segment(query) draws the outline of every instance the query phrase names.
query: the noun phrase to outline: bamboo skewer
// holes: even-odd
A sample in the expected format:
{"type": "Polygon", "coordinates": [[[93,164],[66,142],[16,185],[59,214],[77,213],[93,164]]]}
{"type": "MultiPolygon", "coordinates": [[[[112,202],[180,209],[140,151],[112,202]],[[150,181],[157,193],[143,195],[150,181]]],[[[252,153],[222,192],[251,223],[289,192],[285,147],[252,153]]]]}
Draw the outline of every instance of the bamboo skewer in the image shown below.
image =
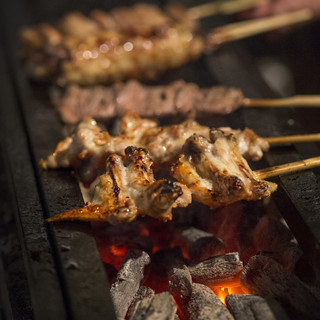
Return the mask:
{"type": "Polygon", "coordinates": [[[276,99],[257,99],[245,98],[243,101],[242,106],[247,107],[293,107],[297,106],[312,107],[320,107],[320,95],[297,95],[295,96],[286,98],[276,99]]]}
{"type": "Polygon", "coordinates": [[[320,166],[320,156],[316,157],[315,157],[304,160],[299,161],[281,165],[279,165],[263,169],[254,171],[254,175],[255,174],[257,178],[262,180],[276,176],[285,174],[290,173],[292,173],[308,169],[320,166]]]}
{"type": "Polygon", "coordinates": [[[287,26],[303,22],[309,21],[313,19],[314,15],[313,11],[309,9],[300,10],[275,16],[252,20],[233,23],[220,27],[214,29],[212,33],[212,37],[216,45],[241,39],[262,33],[270,31],[287,26]]]}
{"type": "Polygon", "coordinates": [[[316,133],[316,134],[294,135],[290,136],[268,137],[264,137],[263,139],[272,145],[282,144],[291,143],[295,143],[314,142],[319,142],[320,140],[320,133],[316,133]]]}
{"type": "Polygon", "coordinates": [[[227,15],[232,14],[246,10],[255,7],[259,4],[265,0],[230,0],[228,1],[219,1],[207,3],[193,7],[188,9],[188,14],[194,19],[198,19],[218,14],[222,14],[227,15]]]}

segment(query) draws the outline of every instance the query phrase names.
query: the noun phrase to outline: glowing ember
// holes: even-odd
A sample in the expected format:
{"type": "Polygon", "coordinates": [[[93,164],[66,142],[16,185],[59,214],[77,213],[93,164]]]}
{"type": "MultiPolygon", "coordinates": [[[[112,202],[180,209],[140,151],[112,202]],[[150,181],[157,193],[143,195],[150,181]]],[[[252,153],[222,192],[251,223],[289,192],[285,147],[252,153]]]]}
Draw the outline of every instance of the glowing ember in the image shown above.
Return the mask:
{"type": "Polygon", "coordinates": [[[225,304],[225,299],[228,294],[230,294],[229,289],[230,288],[224,287],[217,287],[213,290],[214,292],[221,301],[225,304]]]}
{"type": "Polygon", "coordinates": [[[110,250],[113,255],[115,256],[119,256],[124,257],[127,253],[128,249],[127,247],[123,247],[111,246],[110,250]]]}
{"type": "Polygon", "coordinates": [[[103,262],[111,264],[118,270],[120,267],[129,249],[129,247],[118,245],[120,246],[111,245],[113,246],[108,246],[105,244],[98,244],[98,248],[103,262]]]}
{"type": "Polygon", "coordinates": [[[144,271],[144,277],[140,284],[141,287],[148,288],[156,294],[170,291],[177,306],[177,313],[181,319],[186,319],[193,309],[188,309],[189,303],[192,305],[199,293],[203,294],[203,304],[210,302],[210,296],[203,288],[208,288],[226,305],[225,301],[227,296],[236,294],[243,295],[248,293],[247,289],[241,286],[239,277],[242,271],[241,264],[246,262],[261,249],[257,246],[253,236],[258,220],[251,221],[249,214],[243,214],[249,209],[240,203],[213,212],[201,206],[196,206],[189,208],[189,213],[177,211],[174,220],[166,223],[149,218],[142,218],[130,224],[118,226],[102,225],[93,225],[97,243],[101,257],[106,266],[106,270],[111,283],[125,258],[129,249],[135,248],[148,253],[152,261],[144,271]],[[193,251],[208,251],[208,258],[201,258],[206,255],[196,256],[193,251]],[[176,247],[180,250],[180,259],[172,247],[176,247]],[[196,289],[196,294],[191,298],[192,291],[196,289]],[[248,224],[254,228],[248,231],[248,224]],[[233,272],[237,269],[237,273],[233,272]]]}
{"type": "Polygon", "coordinates": [[[222,302],[226,305],[225,300],[226,296],[230,294],[243,294],[245,293],[241,286],[239,282],[239,286],[233,287],[213,287],[211,288],[212,290],[222,302]]]}

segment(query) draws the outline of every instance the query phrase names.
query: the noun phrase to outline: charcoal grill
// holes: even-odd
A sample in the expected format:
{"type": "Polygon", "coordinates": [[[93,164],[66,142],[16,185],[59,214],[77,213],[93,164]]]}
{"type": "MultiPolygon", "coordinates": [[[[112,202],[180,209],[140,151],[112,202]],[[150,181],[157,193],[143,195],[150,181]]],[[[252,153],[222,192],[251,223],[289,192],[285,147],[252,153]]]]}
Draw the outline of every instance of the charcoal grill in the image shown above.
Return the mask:
{"type": "MultiPolygon", "coordinates": [[[[1,319],[114,319],[114,313],[110,298],[108,281],[89,225],[80,223],[56,227],[44,224],[44,219],[57,213],[82,205],[82,197],[75,177],[65,170],[42,172],[38,165],[39,159],[46,156],[62,138],[62,125],[56,112],[50,104],[46,85],[33,84],[29,82],[22,68],[19,58],[18,30],[23,25],[57,19],[62,13],[74,9],[87,10],[98,7],[106,9],[119,3],[111,0],[103,7],[99,1],[73,3],[41,1],[25,2],[21,1],[1,3],[1,27],[0,58],[1,152],[1,208],[4,213],[1,218],[1,234],[6,241],[0,265],[1,271],[1,319]]],[[[278,207],[298,241],[319,280],[320,256],[320,205],[319,170],[307,171],[274,179],[280,187],[273,197],[278,207]]],[[[196,82],[202,86],[218,84],[240,87],[247,97],[262,98],[276,97],[263,80],[254,65],[251,55],[242,43],[228,45],[212,55],[191,63],[174,72],[169,72],[161,78],[161,84],[179,78],[196,82]]],[[[215,126],[229,125],[233,127],[249,126],[263,136],[304,133],[304,129],[299,126],[298,114],[292,109],[253,109],[240,109],[227,117],[218,116],[213,119],[201,120],[204,124],[215,126]],[[291,118],[293,125],[287,122],[291,118]]],[[[319,150],[315,144],[284,146],[272,149],[259,164],[254,164],[255,168],[295,161],[306,157],[318,155],[319,150]]],[[[312,117],[320,118],[320,110],[313,110],[312,117]]],[[[218,17],[216,23],[226,22],[225,18],[218,17]]],[[[126,5],[131,5],[133,1],[122,1],[126,5]]]]}

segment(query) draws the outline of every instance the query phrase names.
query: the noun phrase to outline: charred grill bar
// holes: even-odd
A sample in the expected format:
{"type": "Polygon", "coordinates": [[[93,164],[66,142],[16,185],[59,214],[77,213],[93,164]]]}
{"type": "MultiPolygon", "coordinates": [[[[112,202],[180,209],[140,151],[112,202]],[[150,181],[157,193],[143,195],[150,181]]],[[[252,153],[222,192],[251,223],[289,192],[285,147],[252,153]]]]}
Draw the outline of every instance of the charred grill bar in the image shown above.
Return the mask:
{"type": "MultiPolygon", "coordinates": [[[[5,165],[0,178],[4,181],[1,201],[5,214],[2,219],[2,261],[6,283],[1,288],[2,315],[16,319],[26,318],[31,319],[113,319],[115,315],[109,292],[109,282],[104,271],[109,267],[102,262],[90,227],[86,224],[58,225],[45,225],[44,219],[73,207],[80,207],[82,203],[81,194],[75,178],[67,171],[55,171],[41,172],[37,162],[53,150],[57,142],[62,139],[62,127],[56,112],[49,104],[46,88],[28,83],[17,55],[18,50],[17,31],[23,25],[35,22],[37,13],[43,11],[43,20],[61,13],[57,11],[51,13],[49,5],[39,1],[31,14],[22,1],[15,8],[8,3],[1,3],[1,30],[5,36],[1,40],[0,55],[1,81],[0,96],[2,125],[1,130],[1,162],[5,165]],[[5,223],[10,229],[4,228],[5,223]]],[[[319,171],[315,170],[278,178],[281,188],[273,197],[277,206],[289,224],[315,273],[315,279],[319,280],[319,248],[320,231],[319,171]]],[[[184,67],[176,73],[168,73],[162,81],[173,81],[180,77],[196,82],[200,86],[219,84],[241,88],[246,96],[261,98],[273,98],[273,94],[266,86],[254,69],[245,50],[237,44],[228,46],[207,58],[203,58],[184,67]]],[[[246,125],[264,136],[299,133],[299,125],[289,126],[287,119],[298,120],[292,110],[251,110],[240,110],[226,117],[220,116],[206,121],[205,125],[238,127],[246,125]],[[265,120],[258,122],[259,117],[265,120]]],[[[137,297],[135,306],[129,311],[136,317],[157,311],[158,306],[168,302],[167,314],[171,314],[175,307],[169,294],[159,294],[140,286],[134,299],[139,295],[148,297],[144,304],[137,297]]],[[[293,161],[319,152],[314,145],[304,146],[288,146],[271,150],[265,157],[269,165],[293,161]]],[[[211,305],[215,299],[207,289],[193,282],[192,287],[193,296],[187,298],[193,302],[201,297],[201,306],[205,306],[208,300],[211,305]]],[[[276,294],[277,301],[283,301],[289,311],[306,312],[293,305],[290,297],[283,291],[276,294]]],[[[194,228],[205,230],[212,218],[199,210],[194,228]]],[[[265,303],[238,296],[247,310],[265,309],[256,306],[265,303]]],[[[185,313],[199,320],[198,304],[187,304],[185,313]]],[[[251,278],[244,278],[240,281],[251,283],[253,293],[264,295],[258,282],[251,278]]],[[[283,283],[293,292],[301,284],[296,278],[283,283]]],[[[303,288],[310,298],[308,302],[313,309],[318,298],[307,288],[303,288]]],[[[149,252],[151,246],[136,238],[135,246],[149,252]]],[[[288,268],[299,252],[287,250],[288,268]]],[[[184,235],[188,242],[188,251],[193,245],[193,238],[200,235],[184,235]]],[[[178,269],[184,271],[173,275],[185,275],[191,272],[178,262],[178,269]]],[[[245,231],[250,223],[248,214],[241,223],[245,231]]],[[[222,252],[226,243],[217,243],[222,252]]],[[[91,10],[80,3],[81,9],[91,10]]],[[[228,302],[231,306],[234,297],[230,297],[228,302]]],[[[231,313],[236,314],[235,308],[230,307],[231,313]]],[[[269,290],[273,290],[271,278],[269,290]]]]}

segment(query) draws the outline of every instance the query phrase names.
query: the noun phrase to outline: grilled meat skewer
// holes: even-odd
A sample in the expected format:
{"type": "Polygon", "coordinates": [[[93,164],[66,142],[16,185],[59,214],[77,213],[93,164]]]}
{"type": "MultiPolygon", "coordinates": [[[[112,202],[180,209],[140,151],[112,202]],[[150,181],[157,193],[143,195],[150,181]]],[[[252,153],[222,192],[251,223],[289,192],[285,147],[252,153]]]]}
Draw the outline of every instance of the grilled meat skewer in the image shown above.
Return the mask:
{"type": "MultiPolygon", "coordinates": [[[[81,181],[87,184],[89,184],[100,174],[105,170],[105,162],[107,157],[111,154],[115,153],[124,156],[124,151],[127,146],[132,145],[148,149],[155,164],[156,168],[161,167],[177,159],[182,147],[186,140],[195,133],[209,138],[210,127],[202,126],[196,122],[191,120],[184,121],[180,124],[162,127],[157,126],[156,122],[152,120],[140,118],[138,115],[128,112],[122,119],[120,135],[112,137],[107,131],[103,131],[92,118],[88,117],[81,122],[72,136],[65,139],[58,144],[54,152],[49,155],[46,160],[41,160],[40,164],[44,168],[57,168],[62,167],[69,168],[73,168],[77,170],[81,181]]],[[[238,146],[241,153],[247,157],[254,160],[259,160],[262,156],[264,152],[268,150],[269,144],[265,140],[258,136],[251,130],[247,128],[242,131],[225,127],[221,129],[228,134],[232,132],[237,138],[238,146]]]]}
{"type": "Polygon", "coordinates": [[[106,159],[106,173],[99,177],[99,181],[95,188],[93,199],[82,208],[73,209],[57,215],[47,220],[49,222],[56,222],[69,220],[92,221],[102,221],[114,224],[124,223],[132,221],[138,217],[147,215],[165,221],[172,220],[172,209],[177,206],[186,208],[191,202],[191,193],[193,199],[206,205],[213,209],[242,200],[258,200],[268,196],[278,188],[276,184],[260,180],[253,173],[244,158],[240,154],[233,134],[225,135],[223,131],[212,129],[210,133],[210,141],[202,136],[195,134],[188,138],[182,148],[182,153],[176,163],[171,166],[171,171],[173,175],[179,182],[164,180],[155,180],[152,169],[152,161],[147,150],[143,148],[127,147],[125,151],[125,158],[113,153],[106,159]]]}
{"type": "Polygon", "coordinates": [[[277,184],[261,180],[275,175],[302,170],[320,165],[320,157],[318,157],[253,172],[238,150],[236,140],[233,133],[228,134],[218,129],[210,129],[209,140],[200,134],[194,134],[188,138],[181,149],[181,153],[177,161],[171,165],[171,173],[178,182],[163,179],[155,180],[152,168],[153,163],[147,150],[130,146],[125,149],[125,157],[113,153],[106,159],[106,172],[100,176],[94,190],[93,201],[85,204],[83,208],[73,209],[57,215],[47,220],[49,222],[56,222],[69,220],[92,221],[102,221],[114,224],[129,222],[140,216],[147,215],[165,221],[172,219],[172,209],[176,207],[187,207],[191,202],[191,198],[208,206],[213,209],[233,203],[241,200],[254,201],[269,197],[277,188],[277,184]]]}
{"type": "Polygon", "coordinates": [[[152,170],[152,162],[146,150],[142,148],[128,147],[125,152],[127,157],[123,160],[120,156],[113,154],[107,160],[107,173],[99,177],[99,182],[96,186],[92,202],[87,203],[84,207],[67,211],[47,219],[48,222],[70,221],[74,220],[87,221],[101,221],[116,224],[129,222],[140,216],[147,215],[165,221],[172,220],[172,207],[187,207],[191,202],[191,193],[193,199],[207,205],[212,209],[227,205],[241,200],[254,201],[269,197],[277,188],[277,184],[261,180],[276,175],[294,172],[320,166],[320,157],[312,158],[253,172],[238,151],[233,134],[227,135],[220,130],[212,129],[210,133],[210,140],[195,134],[188,139],[183,147],[182,152],[177,162],[171,166],[171,171],[175,178],[186,184],[164,180],[155,181],[152,170]]]}
{"type": "Polygon", "coordinates": [[[203,53],[214,49],[224,43],[294,23],[309,20],[314,16],[310,9],[283,15],[278,17],[264,18],[256,22],[248,22],[216,29],[204,35],[197,30],[197,21],[191,18],[186,9],[169,8],[163,11],[156,7],[145,4],[138,4],[130,8],[117,8],[108,13],[101,11],[94,11],[87,17],[76,11],[63,17],[57,26],[45,24],[23,30],[21,35],[24,55],[29,73],[35,79],[54,81],[61,85],[74,83],[83,85],[106,84],[131,78],[147,79],[153,78],[169,69],[178,67],[193,59],[197,59],[203,53]]]}
{"type": "Polygon", "coordinates": [[[181,184],[172,181],[164,180],[155,180],[152,169],[152,161],[147,151],[143,148],[127,147],[125,150],[125,158],[115,154],[110,155],[106,162],[106,173],[99,177],[99,182],[95,188],[94,196],[92,202],[88,203],[82,208],[74,209],[55,216],[47,220],[49,222],[57,222],[67,220],[94,221],[102,221],[114,224],[129,222],[134,220],[139,216],[144,216],[146,215],[166,221],[172,219],[172,208],[177,207],[187,207],[191,202],[191,194],[188,188],[181,184]]]}
{"type": "Polygon", "coordinates": [[[113,9],[110,13],[99,10],[92,11],[88,17],[78,12],[72,12],[64,16],[57,25],[42,24],[35,27],[24,29],[21,34],[24,54],[26,58],[27,70],[33,78],[43,80],[56,80],[61,85],[72,83],[87,85],[102,83],[107,83],[130,78],[152,78],[167,69],[177,67],[199,56],[203,50],[203,38],[195,33],[197,22],[182,10],[174,8],[163,11],[158,7],[146,4],[138,4],[132,7],[121,7],[113,9]]]}
{"type": "Polygon", "coordinates": [[[267,197],[278,188],[276,184],[258,179],[252,171],[246,161],[241,155],[237,147],[237,143],[233,134],[226,135],[222,130],[210,129],[210,140],[198,134],[194,134],[188,138],[182,148],[182,153],[176,163],[171,166],[171,170],[173,177],[190,188],[194,200],[209,206],[212,209],[227,205],[242,200],[258,200],[267,197]]]}
{"type": "Polygon", "coordinates": [[[69,86],[62,98],[56,99],[55,104],[62,120],[67,123],[75,123],[81,120],[88,115],[98,120],[106,121],[121,115],[122,116],[128,109],[142,116],[147,117],[167,116],[179,114],[185,116],[196,111],[199,114],[228,114],[240,107],[245,99],[241,90],[236,88],[229,88],[222,86],[216,86],[209,88],[199,88],[195,83],[187,83],[182,80],[176,81],[165,86],[145,86],[134,79],[126,83],[118,83],[110,87],[102,86],[97,86],[86,88],[82,88],[75,85],[69,86]]]}
{"type": "Polygon", "coordinates": [[[56,106],[62,120],[67,123],[75,123],[83,119],[87,115],[91,115],[95,120],[107,121],[124,114],[127,109],[135,112],[144,117],[173,116],[179,115],[184,117],[188,117],[194,113],[200,115],[228,114],[236,110],[241,106],[248,107],[256,106],[273,107],[295,106],[314,107],[320,107],[320,97],[316,95],[308,96],[297,96],[281,99],[255,99],[245,98],[241,90],[237,88],[220,86],[215,86],[208,88],[201,88],[194,83],[187,83],[182,80],[175,81],[167,85],[159,86],[150,86],[144,85],[135,80],[131,80],[126,83],[118,83],[110,87],[102,86],[96,86],[88,88],[82,88],[76,85],[69,86],[63,95],[55,99],[54,103],[56,106]]]}

